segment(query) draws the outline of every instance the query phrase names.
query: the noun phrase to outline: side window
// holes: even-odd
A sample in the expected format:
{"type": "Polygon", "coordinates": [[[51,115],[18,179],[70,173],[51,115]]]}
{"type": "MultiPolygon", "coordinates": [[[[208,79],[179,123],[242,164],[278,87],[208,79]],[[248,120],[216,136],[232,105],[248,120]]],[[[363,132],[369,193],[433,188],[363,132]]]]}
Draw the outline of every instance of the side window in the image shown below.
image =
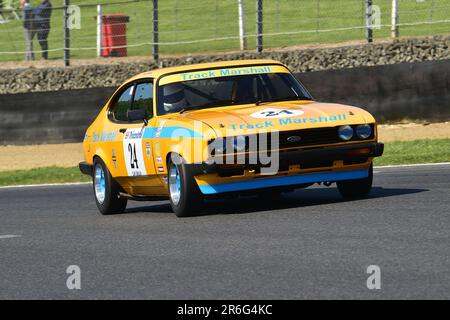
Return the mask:
{"type": "Polygon", "coordinates": [[[131,110],[133,94],[134,89],[134,85],[132,85],[121,94],[119,98],[114,104],[111,109],[112,114],[114,119],[118,121],[127,121],[127,112],[130,108],[131,110]]]}
{"type": "Polygon", "coordinates": [[[132,105],[132,109],[136,110],[137,109],[146,109],[148,114],[150,118],[153,116],[153,83],[140,83],[136,85],[136,90],[133,103],[132,105]]]}

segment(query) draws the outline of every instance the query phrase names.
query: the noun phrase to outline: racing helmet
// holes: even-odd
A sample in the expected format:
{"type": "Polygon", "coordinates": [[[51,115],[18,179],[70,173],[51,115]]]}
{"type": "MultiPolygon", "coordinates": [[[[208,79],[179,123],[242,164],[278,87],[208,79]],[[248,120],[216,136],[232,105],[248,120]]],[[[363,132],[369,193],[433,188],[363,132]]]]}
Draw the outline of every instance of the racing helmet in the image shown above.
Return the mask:
{"type": "Polygon", "coordinates": [[[187,101],[185,97],[183,84],[179,83],[173,83],[164,86],[164,101],[163,105],[166,112],[175,112],[180,110],[187,106],[187,101]]]}

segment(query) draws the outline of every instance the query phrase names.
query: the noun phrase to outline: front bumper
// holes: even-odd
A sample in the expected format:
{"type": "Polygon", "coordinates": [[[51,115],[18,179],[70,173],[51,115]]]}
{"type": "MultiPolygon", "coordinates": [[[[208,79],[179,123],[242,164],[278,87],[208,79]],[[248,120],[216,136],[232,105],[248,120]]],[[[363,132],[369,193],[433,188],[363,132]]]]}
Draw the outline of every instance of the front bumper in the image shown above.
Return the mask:
{"type": "Polygon", "coordinates": [[[367,159],[381,156],[384,151],[384,144],[375,142],[373,143],[359,144],[335,147],[327,147],[319,149],[304,150],[293,152],[286,152],[280,153],[280,165],[304,164],[313,165],[316,163],[322,163],[340,160],[344,162],[355,163],[363,161],[367,159]]]}
{"type": "Polygon", "coordinates": [[[203,195],[211,195],[230,192],[238,192],[259,189],[278,188],[307,185],[322,182],[333,182],[345,180],[361,179],[369,177],[369,169],[361,169],[359,170],[346,171],[326,172],[292,175],[269,178],[263,178],[261,177],[256,179],[214,184],[205,184],[199,183],[199,188],[203,195]]]}
{"type": "MultiPolygon", "coordinates": [[[[331,147],[313,148],[305,150],[291,151],[285,151],[281,150],[279,153],[279,160],[280,168],[284,168],[291,165],[299,165],[304,168],[314,168],[327,167],[326,163],[332,163],[335,161],[339,160],[349,164],[354,163],[361,163],[366,161],[370,158],[382,156],[384,149],[384,143],[371,142],[369,143],[363,143],[331,147]]],[[[202,164],[191,164],[194,175],[214,173],[220,173],[223,167],[222,165],[201,163],[202,164]]],[[[244,166],[242,167],[252,169],[258,168],[259,164],[249,164],[248,157],[246,157],[244,166]]]]}
{"type": "Polygon", "coordinates": [[[293,188],[321,182],[332,182],[368,178],[371,159],[382,155],[384,150],[384,144],[374,142],[368,143],[323,148],[308,150],[279,152],[279,172],[271,176],[258,174],[258,169],[251,165],[242,165],[242,174],[237,174],[233,176],[224,176],[224,165],[195,165],[198,173],[196,180],[201,192],[206,195],[211,195],[232,192],[238,192],[259,189],[284,188],[293,188]],[[292,171],[292,166],[297,167],[292,171]],[[249,170],[254,173],[249,174],[249,170]]]}

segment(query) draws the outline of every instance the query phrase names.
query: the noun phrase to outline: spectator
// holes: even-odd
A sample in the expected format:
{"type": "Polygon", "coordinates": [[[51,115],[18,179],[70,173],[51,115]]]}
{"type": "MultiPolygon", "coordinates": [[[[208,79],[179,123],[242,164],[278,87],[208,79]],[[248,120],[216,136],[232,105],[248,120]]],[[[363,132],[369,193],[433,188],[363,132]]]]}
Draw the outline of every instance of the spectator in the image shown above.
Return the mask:
{"type": "Polygon", "coordinates": [[[3,0],[0,0],[0,23],[4,23],[3,10],[4,5],[3,4],[3,0]]]}
{"type": "Polygon", "coordinates": [[[20,0],[20,6],[22,10],[23,14],[23,24],[25,39],[25,61],[33,61],[34,59],[33,44],[33,40],[35,32],[33,26],[33,9],[31,4],[29,0],[20,0]]]}
{"type": "Polygon", "coordinates": [[[46,61],[48,58],[48,37],[50,30],[50,22],[52,10],[52,3],[48,0],[42,0],[40,5],[35,8],[33,12],[34,16],[34,26],[37,33],[37,37],[42,50],[42,56],[46,61]]]}

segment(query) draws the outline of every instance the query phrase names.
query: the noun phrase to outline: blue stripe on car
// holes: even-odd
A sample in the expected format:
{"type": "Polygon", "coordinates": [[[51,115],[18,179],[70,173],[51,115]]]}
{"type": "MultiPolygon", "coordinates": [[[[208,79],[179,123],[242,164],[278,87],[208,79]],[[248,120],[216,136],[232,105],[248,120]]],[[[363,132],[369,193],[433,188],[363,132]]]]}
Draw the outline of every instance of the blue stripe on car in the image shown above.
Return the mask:
{"type": "Polygon", "coordinates": [[[145,129],[143,138],[197,138],[203,138],[202,135],[190,129],[184,127],[176,126],[170,127],[162,127],[164,128],[156,127],[149,127],[145,129]],[[158,137],[157,136],[158,131],[160,131],[158,137]]]}
{"type": "Polygon", "coordinates": [[[236,182],[224,183],[209,185],[199,185],[200,190],[202,193],[207,195],[227,192],[249,190],[253,189],[274,187],[294,185],[308,183],[313,183],[330,181],[331,182],[337,181],[367,178],[369,174],[367,169],[362,170],[330,172],[307,174],[269,178],[262,178],[236,182]]]}

